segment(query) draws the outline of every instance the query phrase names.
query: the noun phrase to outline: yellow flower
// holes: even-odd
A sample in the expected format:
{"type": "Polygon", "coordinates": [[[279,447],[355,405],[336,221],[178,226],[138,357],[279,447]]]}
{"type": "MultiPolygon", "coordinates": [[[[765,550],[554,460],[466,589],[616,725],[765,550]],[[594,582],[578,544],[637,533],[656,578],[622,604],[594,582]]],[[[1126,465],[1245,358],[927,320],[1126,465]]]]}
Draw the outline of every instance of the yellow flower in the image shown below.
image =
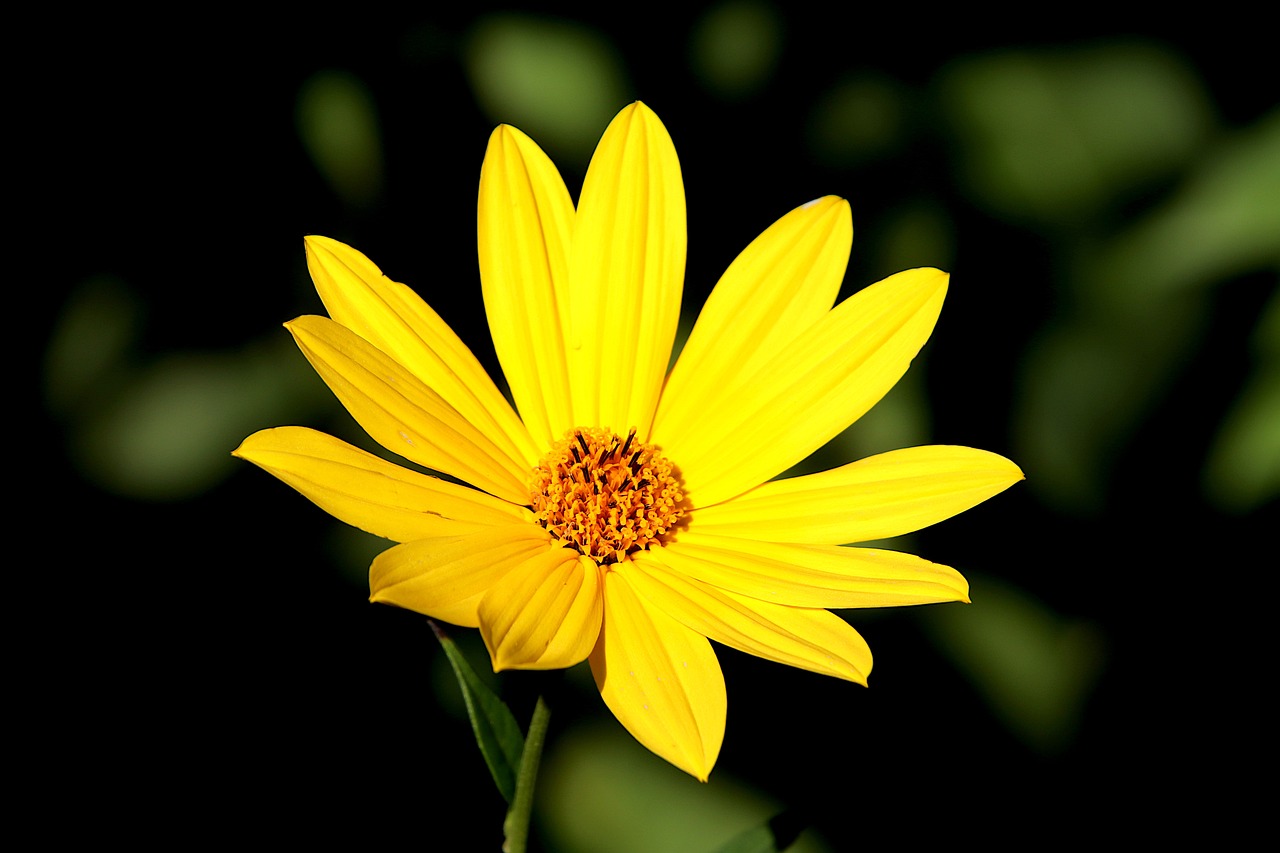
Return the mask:
{"type": "Polygon", "coordinates": [[[898,273],[833,306],[847,262],[853,232],[847,202],[830,196],[805,204],[775,222],[737,257],[706,302],[675,367],[666,374],[679,314],[686,248],[685,203],[680,167],[670,137],[653,111],[636,102],[609,125],[591,161],[576,211],[556,167],[525,134],[503,125],[492,134],[481,172],[478,219],[480,276],[492,339],[519,416],[460,339],[414,291],[387,278],[360,252],[328,238],[307,238],[308,267],[330,317],[304,316],[286,324],[306,357],[372,439],[405,459],[472,485],[473,489],[395,465],[324,434],[297,426],[265,430],[248,438],[235,453],[265,469],[343,521],[396,542],[370,568],[371,598],[481,631],[495,670],[564,668],[588,660],[605,703],[642,745],[701,780],[706,780],[721,748],[728,699],[711,640],[775,661],[865,684],[872,657],[861,635],[829,610],[967,600],[967,581],[955,570],[905,553],[847,545],[908,533],[964,511],[1023,478],[1016,465],[990,452],[932,445],[896,450],[815,475],[772,480],[858,419],[895,384],[932,331],[947,287],[948,275],[929,268],[898,273]]]}

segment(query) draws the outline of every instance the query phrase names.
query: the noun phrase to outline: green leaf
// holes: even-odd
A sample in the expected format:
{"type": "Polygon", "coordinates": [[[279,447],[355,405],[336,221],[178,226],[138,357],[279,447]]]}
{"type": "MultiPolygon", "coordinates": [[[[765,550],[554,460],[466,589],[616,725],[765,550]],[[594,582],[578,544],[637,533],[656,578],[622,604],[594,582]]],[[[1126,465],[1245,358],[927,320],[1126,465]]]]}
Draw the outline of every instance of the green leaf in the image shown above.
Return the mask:
{"type": "Polygon", "coordinates": [[[764,824],[741,833],[726,844],[718,848],[714,853],[779,853],[789,848],[797,839],[804,828],[805,824],[794,811],[789,810],[776,815],[764,824]]]}
{"type": "Polygon", "coordinates": [[[716,5],[704,14],[690,34],[690,61],[702,81],[717,94],[731,99],[745,97],[767,84],[775,69],[783,46],[781,18],[771,4],[757,0],[730,0],[716,5]]]}
{"type": "Polygon", "coordinates": [[[517,774],[524,746],[524,738],[514,717],[504,702],[480,679],[456,645],[432,619],[428,621],[439,640],[461,687],[466,707],[479,747],[500,792],[507,802],[511,803],[515,795],[517,774]]]}
{"type": "Polygon", "coordinates": [[[468,36],[465,54],[466,69],[478,104],[496,122],[508,123],[531,135],[563,168],[584,168],[604,128],[622,104],[634,99],[616,49],[602,31],[572,21],[514,13],[504,13],[481,17],[468,36]]]}
{"type": "MultiPolygon", "coordinates": [[[[718,849],[750,828],[768,825],[776,834],[776,849],[794,853],[834,853],[834,848],[809,827],[789,846],[781,821],[792,818],[769,816],[785,812],[788,807],[720,768],[715,771],[709,784],[697,780],[650,752],[613,720],[596,719],[568,726],[556,740],[556,748],[545,755],[537,791],[539,826],[545,849],[565,853],[654,853],[703,853],[718,849]]],[[[582,676],[581,689],[594,687],[589,672],[569,670],[567,677],[582,676]]],[[[804,815],[804,803],[792,807],[804,815]]]]}
{"type": "Polygon", "coordinates": [[[1013,734],[1043,755],[1062,754],[1074,741],[1089,698],[1104,668],[1107,640],[1099,627],[1087,621],[1063,616],[1026,591],[992,578],[969,574],[973,604],[963,607],[938,607],[917,614],[942,648],[960,667],[1013,734]]]}
{"type": "Polygon", "coordinates": [[[296,117],[299,136],[317,168],[332,188],[344,201],[358,208],[370,208],[382,193],[384,182],[383,149],[379,121],[372,94],[364,83],[353,75],[339,71],[324,71],[313,75],[303,86],[297,98],[296,117]]]}
{"type": "Polygon", "coordinates": [[[940,96],[960,160],[960,172],[975,200],[1020,223],[1035,222],[1054,227],[1086,225],[1097,220],[1101,211],[1175,176],[1213,135],[1213,109],[1202,84],[1182,57],[1151,42],[1116,42],[1051,51],[1005,51],[980,53],[952,64],[940,77],[940,96]]]}

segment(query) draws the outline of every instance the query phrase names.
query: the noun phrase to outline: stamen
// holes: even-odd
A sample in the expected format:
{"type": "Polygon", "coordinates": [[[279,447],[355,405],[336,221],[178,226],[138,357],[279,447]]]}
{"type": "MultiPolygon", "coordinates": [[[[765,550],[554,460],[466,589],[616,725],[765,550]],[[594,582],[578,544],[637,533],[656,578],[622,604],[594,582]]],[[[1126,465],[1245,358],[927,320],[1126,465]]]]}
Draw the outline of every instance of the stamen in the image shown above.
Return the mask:
{"type": "Polygon", "coordinates": [[[652,446],[637,441],[635,428],[630,430],[624,440],[607,429],[576,428],[559,440],[534,471],[531,486],[531,505],[542,526],[564,544],[604,565],[621,562],[636,552],[667,541],[680,524],[688,508],[673,465],[652,446]]]}

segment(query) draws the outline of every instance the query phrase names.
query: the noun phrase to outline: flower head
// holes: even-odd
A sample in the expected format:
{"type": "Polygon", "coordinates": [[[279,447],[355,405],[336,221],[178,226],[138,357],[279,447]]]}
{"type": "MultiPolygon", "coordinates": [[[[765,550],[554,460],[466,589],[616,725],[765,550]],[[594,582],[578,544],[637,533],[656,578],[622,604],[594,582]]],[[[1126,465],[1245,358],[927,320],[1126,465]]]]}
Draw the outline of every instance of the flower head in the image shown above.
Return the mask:
{"type": "Polygon", "coordinates": [[[514,410],[466,346],[414,291],[387,278],[362,253],[328,238],[307,238],[307,264],[330,317],[304,316],[286,324],[306,357],[369,435],[396,455],[471,485],[459,485],[397,465],[302,426],[271,429],[251,435],[236,451],[347,523],[399,543],[376,558],[370,570],[371,598],[481,631],[495,670],[564,668],[588,659],[605,703],[641,744],[700,779],[706,779],[721,748],[727,705],[725,684],[710,640],[782,663],[865,684],[872,657],[860,634],[829,610],[967,600],[967,581],[955,570],[905,553],[850,545],[915,531],[970,508],[1022,478],[1017,466],[997,455],[964,447],[930,446],[896,450],[813,475],[772,480],[858,419],[896,383],[931,332],[947,289],[948,275],[930,268],[899,272],[834,306],[853,234],[847,202],[825,196],[781,217],[739,255],[711,293],[673,369],[666,374],[681,304],[686,242],[683,183],[672,141],[654,112],[636,102],[609,125],[591,162],[576,210],[554,165],[525,134],[504,125],[493,131],[481,173],[478,218],[480,277],[493,343],[515,403],[514,410]]]}

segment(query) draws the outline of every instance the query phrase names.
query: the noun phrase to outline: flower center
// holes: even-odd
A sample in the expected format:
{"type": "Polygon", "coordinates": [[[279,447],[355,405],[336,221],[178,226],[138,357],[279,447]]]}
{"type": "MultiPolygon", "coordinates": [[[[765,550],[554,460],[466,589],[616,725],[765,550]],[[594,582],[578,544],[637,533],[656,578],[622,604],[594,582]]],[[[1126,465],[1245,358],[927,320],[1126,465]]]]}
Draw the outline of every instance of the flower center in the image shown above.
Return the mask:
{"type": "Polygon", "coordinates": [[[606,429],[578,427],[571,430],[553,446],[533,472],[531,505],[541,525],[561,542],[601,564],[621,563],[631,553],[665,542],[687,510],[679,479],[672,463],[651,445],[637,441],[635,428],[624,439],[606,429]]]}

